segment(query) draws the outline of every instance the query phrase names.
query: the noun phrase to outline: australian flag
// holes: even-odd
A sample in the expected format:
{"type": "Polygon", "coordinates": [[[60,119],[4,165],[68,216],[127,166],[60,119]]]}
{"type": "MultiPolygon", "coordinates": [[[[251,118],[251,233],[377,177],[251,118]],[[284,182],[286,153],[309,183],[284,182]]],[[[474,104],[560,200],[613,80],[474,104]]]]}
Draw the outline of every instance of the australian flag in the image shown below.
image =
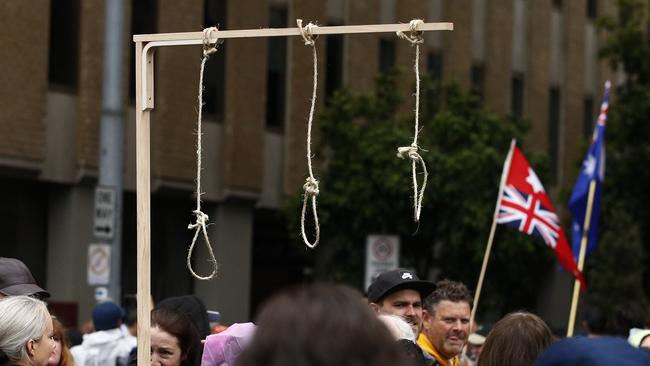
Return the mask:
{"type": "Polygon", "coordinates": [[[569,202],[569,207],[572,213],[572,250],[577,261],[579,254],[581,242],[585,227],[585,218],[586,214],[590,183],[595,181],[595,189],[590,220],[588,227],[586,253],[587,256],[596,246],[598,234],[598,226],[600,214],[601,196],[605,170],[605,130],[608,111],[608,103],[611,85],[608,80],[605,84],[604,95],[597,122],[594,130],[591,144],[583,163],[569,202]]]}

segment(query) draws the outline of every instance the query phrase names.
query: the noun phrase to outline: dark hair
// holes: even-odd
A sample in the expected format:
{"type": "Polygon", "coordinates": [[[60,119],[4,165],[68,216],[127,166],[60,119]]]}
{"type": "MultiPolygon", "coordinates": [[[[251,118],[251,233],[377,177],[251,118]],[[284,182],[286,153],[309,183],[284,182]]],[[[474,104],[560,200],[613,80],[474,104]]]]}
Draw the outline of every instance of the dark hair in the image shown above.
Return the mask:
{"type": "Polygon", "coordinates": [[[363,366],[388,366],[405,364],[396,344],[385,327],[362,301],[361,294],[350,288],[339,285],[318,284],[314,285],[294,288],[275,297],[264,306],[257,320],[258,327],[251,342],[237,360],[236,366],[303,366],[307,365],[330,366],[344,366],[348,365],[363,366]]]}
{"type": "Polygon", "coordinates": [[[526,312],[515,312],[507,315],[496,323],[490,331],[482,348],[478,361],[479,366],[530,366],[544,350],[552,343],[554,338],[551,330],[541,318],[534,314],[526,312]]]}
{"type": "Polygon", "coordinates": [[[610,323],[610,327],[613,334],[627,338],[629,334],[629,330],[632,328],[644,328],[647,324],[647,318],[646,313],[642,304],[636,301],[629,301],[618,305],[614,308],[610,323]]]}
{"type": "Polygon", "coordinates": [[[163,307],[154,309],[151,314],[151,327],[157,326],[177,339],[181,350],[182,366],[196,366],[200,365],[202,353],[201,339],[196,328],[192,323],[188,316],[182,312],[178,310],[163,307]]]}
{"type": "Polygon", "coordinates": [[[429,363],[424,356],[422,349],[415,343],[409,340],[405,339],[401,339],[396,342],[398,346],[402,352],[411,362],[412,366],[427,366],[429,363]]]}
{"type": "Polygon", "coordinates": [[[468,303],[471,309],[473,304],[473,300],[470,292],[466,286],[463,283],[446,279],[444,279],[436,283],[436,289],[424,299],[424,309],[432,313],[435,312],[435,308],[437,304],[444,300],[455,302],[464,302],[468,303]]]}
{"type": "Polygon", "coordinates": [[[607,320],[603,312],[600,308],[594,306],[590,306],[586,309],[583,321],[586,326],[589,333],[598,335],[602,335],[607,333],[606,324],[607,324],[607,320]]]}

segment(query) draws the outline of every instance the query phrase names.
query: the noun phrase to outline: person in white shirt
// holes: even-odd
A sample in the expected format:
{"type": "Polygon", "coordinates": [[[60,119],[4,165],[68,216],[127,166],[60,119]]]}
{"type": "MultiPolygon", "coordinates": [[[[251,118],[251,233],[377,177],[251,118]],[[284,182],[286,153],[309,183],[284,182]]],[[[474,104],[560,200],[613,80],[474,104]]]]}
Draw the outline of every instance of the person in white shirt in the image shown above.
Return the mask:
{"type": "Polygon", "coordinates": [[[81,344],[70,349],[72,355],[76,366],[116,365],[117,366],[123,366],[127,364],[128,358],[131,351],[137,344],[136,338],[121,330],[122,319],[125,314],[124,310],[116,304],[110,301],[101,303],[95,306],[92,315],[95,332],[85,335],[81,344]]]}

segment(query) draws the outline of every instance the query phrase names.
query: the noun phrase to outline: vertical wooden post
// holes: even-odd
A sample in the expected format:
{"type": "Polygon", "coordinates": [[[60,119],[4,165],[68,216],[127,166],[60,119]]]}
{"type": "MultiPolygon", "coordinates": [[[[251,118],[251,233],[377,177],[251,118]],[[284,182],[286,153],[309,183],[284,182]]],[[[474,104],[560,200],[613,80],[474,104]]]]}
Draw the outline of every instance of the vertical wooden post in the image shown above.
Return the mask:
{"type": "MultiPolygon", "coordinates": [[[[596,180],[592,179],[589,186],[587,206],[586,208],[585,217],[583,225],[583,233],[581,241],[578,264],[578,268],[582,273],[584,266],[585,258],[592,213],[594,197],[596,188],[596,180]]],[[[580,281],[576,279],[574,281],[574,288],[570,310],[569,320],[567,327],[567,337],[572,337],[574,332],[574,327],[579,299],[580,287],[580,281]]]]}
{"type": "MultiPolygon", "coordinates": [[[[142,56],[143,42],[136,42],[135,52],[136,82],[136,181],[137,203],[137,315],[138,321],[137,325],[138,335],[137,351],[138,365],[150,365],[150,314],[152,306],[150,292],[150,170],[150,109],[143,109],[142,90],[142,73],[149,70],[142,70],[142,56]]],[[[146,75],[150,78],[154,75],[146,75]]]]}

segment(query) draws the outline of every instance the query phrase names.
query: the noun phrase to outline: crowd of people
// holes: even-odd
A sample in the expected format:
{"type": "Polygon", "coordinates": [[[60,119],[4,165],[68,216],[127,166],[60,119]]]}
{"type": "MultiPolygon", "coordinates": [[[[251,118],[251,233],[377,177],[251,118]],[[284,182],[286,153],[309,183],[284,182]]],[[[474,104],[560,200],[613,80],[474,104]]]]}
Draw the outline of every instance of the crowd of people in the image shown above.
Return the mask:
{"type": "MultiPolygon", "coordinates": [[[[167,298],[159,302],[151,312],[151,351],[149,363],[153,366],[384,366],[477,366],[650,365],[650,330],[646,328],[643,307],[625,306],[617,309],[613,317],[617,334],[607,335],[603,314],[596,309],[587,309],[583,323],[587,336],[558,339],[542,318],[530,312],[519,311],[508,314],[496,322],[486,335],[477,334],[478,326],[469,323],[473,302],[471,291],[462,283],[445,279],[435,283],[419,279],[413,271],[398,269],[378,274],[364,294],[347,286],[330,284],[315,284],[296,287],[281,292],[265,303],[254,323],[231,324],[212,334],[210,313],[200,298],[190,295],[167,298]]],[[[134,317],[117,304],[109,301],[97,304],[92,311],[92,331],[84,335],[79,344],[72,346],[62,323],[48,311],[45,301],[51,295],[36,283],[28,268],[18,259],[0,257],[0,365],[41,366],[120,366],[137,364],[137,340],[134,317]]]]}

